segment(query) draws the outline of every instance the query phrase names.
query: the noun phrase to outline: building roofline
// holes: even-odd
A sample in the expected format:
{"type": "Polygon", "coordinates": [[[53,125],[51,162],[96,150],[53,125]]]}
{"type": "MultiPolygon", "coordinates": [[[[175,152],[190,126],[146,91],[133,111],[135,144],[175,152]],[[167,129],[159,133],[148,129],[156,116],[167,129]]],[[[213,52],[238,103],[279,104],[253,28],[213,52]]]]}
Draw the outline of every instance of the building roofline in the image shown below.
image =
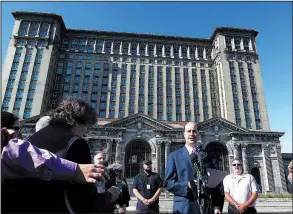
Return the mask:
{"type": "Polygon", "coordinates": [[[99,35],[120,36],[126,36],[136,38],[158,39],[167,40],[172,40],[176,41],[179,40],[185,42],[196,42],[210,44],[212,43],[215,37],[218,33],[246,33],[250,34],[255,37],[257,36],[259,32],[251,29],[238,28],[230,27],[216,27],[209,39],[207,38],[185,37],[179,36],[161,35],[157,34],[137,33],[124,32],[108,31],[93,30],[81,29],[67,29],[63,20],[62,16],[53,13],[33,12],[25,11],[14,11],[16,12],[12,12],[12,14],[15,19],[24,17],[29,16],[40,16],[46,18],[50,18],[57,19],[61,25],[66,31],[66,33],[81,33],[99,35]]]}
{"type": "Polygon", "coordinates": [[[213,41],[215,37],[218,33],[247,33],[253,35],[255,37],[257,36],[259,32],[255,30],[242,28],[226,27],[216,27],[212,34],[210,38],[211,41],[213,41]]]}
{"type": "Polygon", "coordinates": [[[12,12],[12,14],[15,19],[19,18],[35,16],[46,18],[52,18],[58,20],[63,29],[67,30],[66,29],[66,27],[63,19],[62,16],[58,15],[54,13],[50,13],[36,12],[20,11],[16,11],[12,12]]]}
{"type": "Polygon", "coordinates": [[[165,39],[171,40],[175,40],[173,41],[179,40],[185,42],[200,42],[204,43],[209,44],[211,43],[210,39],[201,38],[185,37],[176,36],[162,35],[157,34],[137,33],[124,32],[108,31],[92,30],[80,29],[67,29],[66,33],[81,33],[98,35],[102,35],[119,36],[123,37],[124,36],[136,38],[153,39],[158,39],[167,40],[165,39]]]}

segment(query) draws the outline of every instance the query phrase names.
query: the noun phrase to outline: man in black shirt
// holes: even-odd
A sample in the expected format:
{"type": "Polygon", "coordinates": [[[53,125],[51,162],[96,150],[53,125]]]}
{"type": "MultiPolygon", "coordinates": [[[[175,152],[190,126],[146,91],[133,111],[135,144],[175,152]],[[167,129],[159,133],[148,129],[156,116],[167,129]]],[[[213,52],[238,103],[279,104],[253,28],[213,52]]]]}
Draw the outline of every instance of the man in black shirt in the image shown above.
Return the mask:
{"type": "Polygon", "coordinates": [[[158,174],[154,172],[152,172],[152,162],[150,161],[145,161],[143,166],[145,171],[141,173],[136,176],[134,181],[133,184],[133,192],[136,196],[138,199],[137,207],[136,208],[136,213],[159,213],[159,197],[162,190],[163,185],[163,181],[162,180],[158,174]]]}

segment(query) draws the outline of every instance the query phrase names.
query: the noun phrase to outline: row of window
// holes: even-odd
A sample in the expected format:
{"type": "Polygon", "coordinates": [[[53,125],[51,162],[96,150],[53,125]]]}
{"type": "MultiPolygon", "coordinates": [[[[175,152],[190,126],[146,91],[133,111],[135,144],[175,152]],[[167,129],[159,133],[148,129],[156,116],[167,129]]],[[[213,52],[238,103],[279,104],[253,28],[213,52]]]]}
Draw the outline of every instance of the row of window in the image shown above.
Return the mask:
{"type": "Polygon", "coordinates": [[[241,126],[241,118],[239,105],[238,92],[238,88],[236,78],[235,70],[233,62],[230,61],[229,64],[230,75],[231,79],[232,87],[232,91],[234,107],[235,117],[235,121],[238,126],[241,126]]]}
{"type": "Polygon", "coordinates": [[[257,96],[256,86],[255,82],[254,77],[253,67],[251,63],[248,63],[247,66],[248,67],[249,79],[251,88],[252,102],[253,100],[254,111],[256,127],[256,129],[262,129],[262,125],[260,115],[259,106],[257,96]]]}
{"type": "Polygon", "coordinates": [[[185,61],[176,61],[169,59],[164,60],[158,59],[159,60],[144,58],[124,57],[112,57],[97,55],[93,55],[69,54],[63,53],[59,55],[60,60],[61,59],[84,60],[93,60],[101,62],[108,62],[110,61],[114,63],[120,63],[118,62],[127,63],[131,63],[150,64],[167,65],[171,66],[172,65],[176,66],[201,67],[208,67],[210,68],[214,65],[211,63],[204,63],[185,61]]]}
{"type": "MultiPolygon", "coordinates": [[[[128,66],[128,64],[123,64],[120,66],[116,63],[111,64],[107,63],[99,64],[101,63],[95,63],[87,62],[83,63],[82,61],[77,61],[76,60],[75,65],[73,61],[67,61],[67,68],[70,67],[71,69],[75,66],[76,69],[83,69],[88,70],[105,68],[103,69],[110,69],[110,68],[119,70],[119,69],[123,70],[127,70],[128,66]]],[[[130,64],[130,69],[133,70],[139,69],[141,71],[145,71],[147,67],[149,71],[153,71],[155,67],[157,68],[157,71],[162,71],[163,68],[165,68],[167,72],[171,72],[172,68],[173,67],[154,66],[152,65],[142,65],[130,64]]],[[[58,67],[63,67],[64,65],[64,61],[60,61],[58,64],[58,67]]],[[[179,69],[178,67],[174,67],[175,69],[179,69]]],[[[184,70],[187,70],[189,68],[184,68],[184,70]]],[[[200,64],[200,66],[203,67],[205,66],[200,64]]]]}
{"type": "Polygon", "coordinates": [[[194,58],[204,58],[211,59],[211,49],[199,46],[199,47],[183,45],[175,45],[147,43],[143,43],[123,41],[124,42],[118,41],[105,41],[92,39],[74,38],[70,40],[68,39],[64,39],[62,44],[62,48],[65,49],[91,52],[95,51],[99,53],[104,53],[111,54],[109,53],[120,54],[126,54],[139,55],[162,56],[180,58],[178,57],[187,58],[187,57],[194,58]]]}
{"type": "Polygon", "coordinates": [[[42,47],[47,47],[48,45],[48,41],[38,40],[37,41],[21,39],[16,39],[16,46],[18,47],[22,46],[35,47],[33,46],[42,47]]]}
{"type": "Polygon", "coordinates": [[[248,96],[246,86],[246,77],[244,73],[243,64],[242,62],[238,62],[238,66],[240,77],[241,86],[243,98],[244,113],[245,115],[246,128],[247,128],[251,129],[252,127],[250,113],[248,102],[248,96]]]}
{"type": "MultiPolygon", "coordinates": [[[[246,124],[246,128],[251,128],[251,118],[249,106],[248,96],[245,73],[244,71],[242,62],[238,62],[239,76],[241,85],[243,102],[245,119],[246,124]]],[[[247,64],[248,69],[249,77],[249,78],[251,89],[251,97],[252,97],[254,113],[256,125],[256,129],[261,129],[261,121],[258,104],[257,98],[257,94],[255,86],[254,77],[253,71],[251,62],[247,64]]],[[[241,126],[241,120],[239,103],[238,96],[238,91],[234,64],[233,62],[229,62],[230,73],[232,86],[232,90],[234,106],[236,122],[237,125],[241,126]]]]}
{"type": "Polygon", "coordinates": [[[18,35],[21,36],[25,36],[34,37],[38,36],[41,38],[45,38],[48,36],[50,24],[48,23],[32,22],[26,21],[22,21],[19,28],[18,35]]]}
{"type": "MultiPolygon", "coordinates": [[[[236,50],[247,50],[245,51],[253,50],[253,48],[252,43],[250,48],[250,38],[243,38],[242,41],[243,42],[242,45],[243,45],[241,48],[241,38],[235,37],[234,40],[234,46],[236,50]]],[[[230,37],[226,36],[225,38],[226,44],[226,48],[230,51],[232,51],[233,40],[232,37],[230,37]]]]}

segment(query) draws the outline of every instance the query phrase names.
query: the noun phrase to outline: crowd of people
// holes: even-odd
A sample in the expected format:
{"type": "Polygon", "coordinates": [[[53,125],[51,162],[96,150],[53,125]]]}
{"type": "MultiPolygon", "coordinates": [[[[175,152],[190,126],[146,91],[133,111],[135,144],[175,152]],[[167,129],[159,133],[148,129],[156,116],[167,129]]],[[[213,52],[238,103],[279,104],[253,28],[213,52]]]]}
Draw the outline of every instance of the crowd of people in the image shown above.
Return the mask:
{"type": "MultiPolygon", "coordinates": [[[[74,98],[65,98],[59,106],[48,114],[43,116],[36,124],[36,132],[25,141],[19,138],[18,132],[20,128],[19,118],[8,112],[1,112],[1,145],[2,157],[1,162],[2,194],[1,201],[3,213],[70,213],[125,213],[131,199],[128,184],[123,175],[123,167],[120,162],[108,163],[106,155],[103,151],[97,152],[92,163],[90,150],[84,136],[90,126],[94,125],[97,121],[97,116],[94,109],[88,104],[82,100],[74,98]],[[15,203],[17,199],[17,207],[15,203]]],[[[184,128],[185,146],[173,152],[168,155],[164,182],[158,174],[152,171],[152,160],[144,160],[143,171],[136,176],[133,182],[133,192],[137,199],[136,213],[159,213],[159,198],[163,188],[174,194],[173,203],[173,213],[192,213],[199,214],[204,212],[206,204],[200,198],[207,193],[210,213],[221,214],[223,210],[224,200],[228,201],[228,212],[232,214],[237,213],[256,213],[255,204],[258,194],[257,183],[252,175],[243,173],[243,166],[241,160],[237,157],[231,162],[233,174],[212,174],[220,170],[216,158],[208,154],[203,163],[198,149],[198,140],[199,134],[196,122],[188,122],[184,128]],[[212,184],[206,183],[202,170],[202,163],[210,176],[215,178],[212,184]]],[[[292,160],[288,168],[289,170],[288,181],[292,184],[293,172],[293,165],[292,160]]],[[[292,185],[289,190],[292,194],[292,185]]]]}

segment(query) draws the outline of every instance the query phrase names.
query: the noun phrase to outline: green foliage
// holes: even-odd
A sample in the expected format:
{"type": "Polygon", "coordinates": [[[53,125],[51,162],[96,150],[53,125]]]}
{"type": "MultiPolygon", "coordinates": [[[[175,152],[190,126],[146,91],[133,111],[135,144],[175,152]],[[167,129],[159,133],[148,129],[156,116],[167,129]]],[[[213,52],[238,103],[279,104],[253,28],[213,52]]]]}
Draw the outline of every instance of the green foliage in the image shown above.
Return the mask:
{"type": "Polygon", "coordinates": [[[286,193],[279,193],[281,194],[274,193],[270,193],[264,194],[266,193],[261,193],[259,196],[259,198],[286,198],[290,199],[292,198],[292,194],[286,193]]]}

